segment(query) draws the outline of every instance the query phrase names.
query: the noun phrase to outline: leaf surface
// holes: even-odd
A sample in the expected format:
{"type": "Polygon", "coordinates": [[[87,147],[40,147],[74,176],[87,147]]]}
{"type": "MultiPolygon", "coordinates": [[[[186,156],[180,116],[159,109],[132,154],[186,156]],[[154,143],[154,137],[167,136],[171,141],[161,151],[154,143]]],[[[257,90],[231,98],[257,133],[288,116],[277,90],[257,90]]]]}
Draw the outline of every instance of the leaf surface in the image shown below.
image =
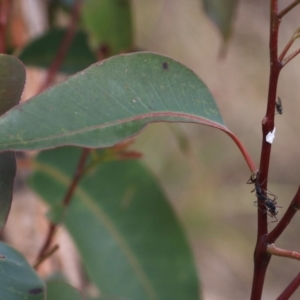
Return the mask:
{"type": "MultiPolygon", "coordinates": [[[[27,65],[43,68],[49,68],[53,62],[61,43],[64,38],[67,30],[63,28],[56,28],[51,30],[44,35],[34,40],[23,49],[19,56],[20,59],[27,65]]],[[[80,71],[86,68],[97,60],[95,56],[88,46],[86,34],[82,31],[77,31],[74,36],[67,54],[61,66],[60,71],[68,74],[72,74],[80,71]]]]}
{"type": "Polygon", "coordinates": [[[13,56],[4,54],[0,54],[0,115],[1,115],[10,109],[14,106],[17,105],[21,98],[22,93],[24,88],[26,78],[26,74],[25,69],[21,61],[17,58],[13,56]]]}
{"type": "MultiPolygon", "coordinates": [[[[199,299],[198,282],[194,261],[188,243],[175,215],[163,193],[151,174],[138,161],[105,162],[87,174],[82,180],[73,198],[64,223],[74,240],[82,257],[84,264],[91,279],[101,291],[105,295],[122,299],[140,300],[149,299],[199,299]]],[[[76,148],[59,148],[40,153],[35,164],[36,171],[31,180],[31,185],[38,194],[43,197],[52,208],[58,207],[72,177],[81,151],[76,148]]]]}
{"type": "Polygon", "coordinates": [[[9,246],[2,242],[0,242],[0,254],[5,256],[5,258],[0,258],[0,300],[44,300],[45,292],[45,286],[42,280],[40,279],[32,268],[21,254],[9,246]]]}
{"type": "Polygon", "coordinates": [[[119,54],[122,52],[127,52],[133,45],[133,39],[130,0],[86,0],[83,5],[82,12],[82,17],[85,27],[92,37],[92,41],[102,50],[106,49],[107,55],[111,56],[119,54]]]}
{"type": "Polygon", "coordinates": [[[0,119],[0,150],[29,150],[50,148],[65,145],[75,145],[94,148],[111,146],[140,132],[148,123],[161,121],[170,122],[190,122],[203,124],[224,130],[228,130],[224,125],[213,97],[203,82],[188,68],[170,58],[156,54],[139,52],[132,54],[117,56],[96,64],[81,72],[71,77],[66,81],[52,88],[24,103],[14,108],[0,119]]]}
{"type": "Polygon", "coordinates": [[[13,188],[14,179],[16,171],[16,165],[15,154],[12,152],[2,152],[0,155],[0,232],[4,228],[10,209],[12,200],[13,188]]]}
{"type": "MultiPolygon", "coordinates": [[[[25,69],[21,61],[17,58],[13,56],[2,54],[0,54],[0,115],[3,114],[14,106],[17,105],[21,98],[25,83],[26,75],[25,69]]],[[[6,222],[11,206],[13,185],[16,169],[15,153],[10,152],[0,153],[0,231],[2,230],[6,222]]]]}
{"type": "Polygon", "coordinates": [[[238,4],[238,0],[203,0],[204,8],[207,14],[212,21],[217,27],[222,35],[224,40],[227,41],[230,36],[232,24],[235,12],[238,4]]]}
{"type": "Polygon", "coordinates": [[[64,282],[60,282],[52,281],[48,283],[47,284],[47,300],[83,300],[82,296],[81,295],[75,288],[68,284],[64,282]]]}

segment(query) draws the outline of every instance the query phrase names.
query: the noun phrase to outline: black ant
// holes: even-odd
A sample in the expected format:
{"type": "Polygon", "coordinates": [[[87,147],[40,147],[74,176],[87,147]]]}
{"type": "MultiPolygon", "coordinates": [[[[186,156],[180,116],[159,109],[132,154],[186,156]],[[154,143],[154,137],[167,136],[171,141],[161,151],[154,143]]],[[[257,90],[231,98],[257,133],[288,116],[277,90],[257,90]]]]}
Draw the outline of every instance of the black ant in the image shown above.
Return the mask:
{"type": "Polygon", "coordinates": [[[280,98],[281,97],[277,97],[277,101],[275,103],[277,113],[281,115],[283,113],[282,102],[280,98]]]}
{"type": "MultiPolygon", "coordinates": [[[[276,216],[279,212],[278,208],[280,208],[280,206],[277,206],[277,202],[276,201],[278,197],[270,192],[268,191],[264,191],[258,183],[255,183],[255,187],[252,191],[256,190],[256,196],[259,201],[266,207],[266,211],[264,212],[268,213],[269,216],[273,218],[274,216],[275,220],[275,221],[272,222],[277,222],[278,220],[276,217],[276,216]],[[268,197],[268,195],[272,196],[273,198],[268,197]]],[[[257,201],[253,202],[257,205],[258,202],[257,201]]]]}
{"type": "Polygon", "coordinates": [[[276,222],[278,221],[276,217],[276,216],[279,212],[278,208],[282,207],[278,206],[276,201],[278,197],[269,191],[267,190],[263,190],[259,184],[257,182],[260,172],[256,171],[251,174],[249,180],[245,183],[250,184],[254,184],[255,188],[250,192],[252,192],[256,191],[256,196],[258,200],[253,203],[257,206],[258,202],[262,204],[266,207],[265,213],[266,213],[271,217],[276,219],[272,222],[276,222]]]}

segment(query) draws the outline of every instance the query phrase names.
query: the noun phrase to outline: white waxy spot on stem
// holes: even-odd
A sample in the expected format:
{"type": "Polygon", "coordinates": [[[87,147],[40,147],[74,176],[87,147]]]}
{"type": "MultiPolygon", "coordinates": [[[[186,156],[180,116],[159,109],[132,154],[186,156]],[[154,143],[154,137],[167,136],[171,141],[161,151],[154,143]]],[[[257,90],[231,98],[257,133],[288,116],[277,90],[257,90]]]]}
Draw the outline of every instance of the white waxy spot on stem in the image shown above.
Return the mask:
{"type": "Polygon", "coordinates": [[[274,127],[273,131],[268,133],[266,137],[266,142],[269,142],[267,143],[272,144],[275,137],[275,134],[276,128],[274,127]]]}

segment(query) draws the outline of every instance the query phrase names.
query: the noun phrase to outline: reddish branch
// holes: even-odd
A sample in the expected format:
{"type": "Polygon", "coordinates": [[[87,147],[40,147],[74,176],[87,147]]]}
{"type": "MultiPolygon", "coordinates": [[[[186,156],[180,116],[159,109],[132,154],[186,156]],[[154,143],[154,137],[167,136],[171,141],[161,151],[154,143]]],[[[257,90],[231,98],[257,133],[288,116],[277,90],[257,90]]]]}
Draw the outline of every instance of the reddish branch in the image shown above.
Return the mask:
{"type": "Polygon", "coordinates": [[[270,244],[268,245],[267,246],[267,252],[272,255],[283,257],[290,258],[298,260],[300,260],[300,254],[299,252],[282,249],[275,246],[275,244],[270,244]]]}
{"type": "MultiPolygon", "coordinates": [[[[278,0],[270,0],[270,39],[269,43],[270,59],[270,70],[269,85],[267,109],[266,114],[262,122],[262,127],[263,137],[261,154],[260,169],[258,183],[263,190],[267,190],[267,182],[270,158],[271,150],[271,144],[266,142],[266,135],[274,129],[274,123],[276,96],[278,80],[280,72],[283,66],[300,52],[300,49],[284,59],[284,57],[296,37],[294,33],[293,40],[290,40],[278,58],[278,35],[281,18],[293,8],[300,3],[300,0],[295,1],[278,14],[278,0]]],[[[269,251],[267,251],[267,246],[275,241],[284,230],[292,218],[300,207],[300,187],[287,211],[281,220],[271,233],[268,235],[267,220],[267,215],[262,203],[258,205],[258,221],[257,242],[254,257],[254,271],[251,298],[253,300],[261,299],[262,291],[266,272],[271,256],[269,251]]],[[[296,286],[299,286],[300,279],[299,275],[282,294],[278,299],[288,299],[287,296],[296,286]]]]}
{"type": "Polygon", "coordinates": [[[4,0],[0,1],[0,53],[6,53],[6,34],[8,18],[11,7],[11,0],[4,0]]]}
{"type": "Polygon", "coordinates": [[[77,25],[80,15],[80,9],[82,4],[82,0],[76,0],[73,6],[71,19],[66,33],[63,39],[54,59],[51,65],[48,70],[44,83],[41,86],[38,92],[39,93],[41,92],[50,86],[58,72],[61,66],[64,61],[69,49],[75,34],[77,25]]]}
{"type": "MultiPolygon", "coordinates": [[[[265,191],[267,188],[267,182],[271,149],[271,144],[265,141],[268,133],[273,131],[274,127],[275,106],[276,98],[276,94],[278,79],[281,67],[278,61],[278,35],[280,20],[277,16],[278,10],[278,5],[277,0],[271,0],[270,14],[270,39],[269,43],[270,59],[270,70],[269,85],[267,109],[266,114],[262,122],[262,127],[263,135],[260,166],[260,174],[258,179],[258,183],[265,191]]],[[[254,270],[252,288],[251,299],[254,300],[261,299],[262,291],[266,272],[271,256],[266,251],[266,244],[264,238],[268,234],[267,221],[267,215],[264,211],[263,204],[258,204],[258,221],[257,242],[254,255],[254,270]]]]}
{"type": "MultiPolygon", "coordinates": [[[[80,180],[84,174],[86,161],[87,161],[88,155],[90,151],[89,149],[84,148],[82,151],[74,176],[70,185],[62,201],[62,203],[65,209],[66,210],[70,203],[73,195],[80,180]]],[[[63,220],[58,221],[60,222],[54,223],[50,222],[49,225],[47,236],[43,245],[37,257],[36,262],[34,265],[36,269],[37,268],[45,258],[50,256],[49,253],[54,253],[50,251],[49,250],[58,226],[63,220]]],[[[62,214],[63,217],[66,214],[62,214]]]]}
{"type": "Polygon", "coordinates": [[[300,185],[298,189],[298,190],[287,210],[275,228],[271,231],[267,237],[267,243],[269,244],[274,243],[277,239],[282,233],[288,225],[296,213],[300,208],[300,185]]]}
{"type": "Polygon", "coordinates": [[[300,3],[300,0],[295,0],[294,2],[289,5],[279,13],[278,14],[278,18],[280,19],[286,14],[290,11],[297,5],[300,3]]]}
{"type": "Polygon", "coordinates": [[[300,272],[287,287],[277,299],[278,300],[284,300],[289,299],[299,286],[300,284],[300,272]]]}

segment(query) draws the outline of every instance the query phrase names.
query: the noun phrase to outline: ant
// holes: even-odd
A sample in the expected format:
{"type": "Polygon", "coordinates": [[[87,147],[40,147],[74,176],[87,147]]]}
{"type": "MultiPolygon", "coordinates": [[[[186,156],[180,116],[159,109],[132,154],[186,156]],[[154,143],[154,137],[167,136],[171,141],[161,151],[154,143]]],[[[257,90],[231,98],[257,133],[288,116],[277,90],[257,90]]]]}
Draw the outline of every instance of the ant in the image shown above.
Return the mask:
{"type": "Polygon", "coordinates": [[[263,204],[266,208],[264,212],[268,214],[271,217],[276,219],[272,222],[276,222],[279,220],[275,217],[279,212],[279,210],[280,206],[278,206],[276,201],[278,197],[270,192],[270,191],[263,190],[260,185],[256,182],[258,178],[259,172],[257,171],[253,173],[252,173],[249,180],[246,182],[249,184],[254,183],[255,187],[251,192],[257,191],[256,192],[256,196],[258,200],[253,203],[257,206],[258,202],[258,201],[263,204]]]}
{"type": "MultiPolygon", "coordinates": [[[[258,183],[255,183],[255,187],[252,191],[256,190],[256,196],[259,201],[266,207],[266,211],[265,211],[270,217],[275,218],[275,221],[272,222],[277,222],[278,220],[275,216],[279,213],[279,209],[277,209],[282,207],[278,206],[276,201],[278,197],[270,192],[271,191],[264,191],[258,183]],[[273,198],[268,197],[268,195],[272,196],[273,198]]],[[[257,205],[258,202],[257,201],[253,202],[257,205]]]]}
{"type": "Polygon", "coordinates": [[[282,102],[280,98],[281,97],[277,97],[277,101],[275,103],[277,113],[281,115],[283,113],[282,102]]]}

